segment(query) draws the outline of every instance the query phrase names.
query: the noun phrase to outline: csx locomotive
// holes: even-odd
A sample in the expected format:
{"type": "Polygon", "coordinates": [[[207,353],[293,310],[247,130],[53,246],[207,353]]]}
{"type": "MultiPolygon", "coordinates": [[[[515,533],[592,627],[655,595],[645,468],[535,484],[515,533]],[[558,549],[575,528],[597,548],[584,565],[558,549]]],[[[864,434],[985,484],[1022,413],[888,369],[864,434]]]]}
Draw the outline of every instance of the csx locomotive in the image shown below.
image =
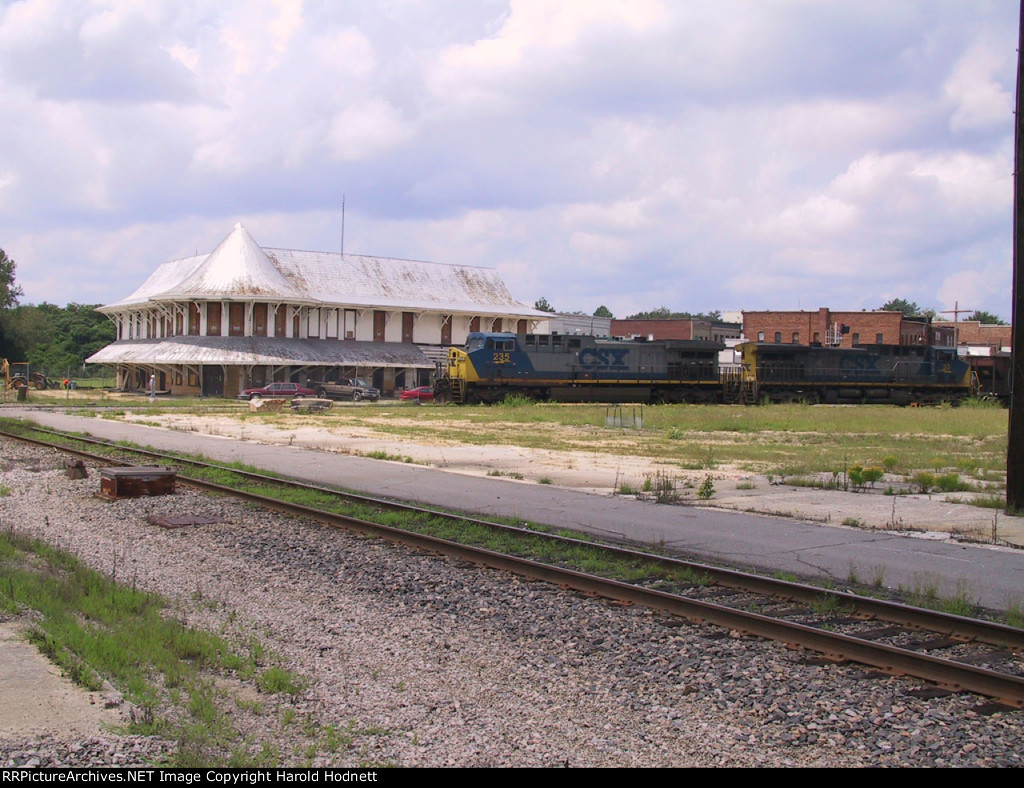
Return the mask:
{"type": "Polygon", "coordinates": [[[967,363],[957,358],[955,348],[875,345],[846,349],[758,343],[745,343],[737,347],[743,360],[739,369],[720,369],[718,358],[725,345],[707,341],[620,341],[584,336],[473,332],[464,349],[451,347],[434,387],[436,401],[460,404],[498,402],[510,394],[563,402],[634,402],[755,403],[795,401],[832,403],[867,402],[903,404],[957,402],[975,393],[975,380],[967,363]]]}
{"type": "Polygon", "coordinates": [[[747,402],[784,402],[867,403],[919,404],[956,403],[976,392],[976,380],[968,363],[958,358],[956,348],[919,345],[872,345],[850,348],[753,343],[745,343],[739,347],[742,355],[742,378],[739,386],[731,387],[740,395],[732,399],[747,402]]]}
{"type": "Polygon", "coordinates": [[[600,339],[591,336],[514,334],[513,333],[470,333],[464,349],[450,348],[446,367],[435,384],[435,401],[465,403],[500,401],[510,394],[519,394],[536,399],[569,402],[718,402],[722,396],[717,353],[725,346],[712,342],[690,341],[641,342],[600,339]]]}

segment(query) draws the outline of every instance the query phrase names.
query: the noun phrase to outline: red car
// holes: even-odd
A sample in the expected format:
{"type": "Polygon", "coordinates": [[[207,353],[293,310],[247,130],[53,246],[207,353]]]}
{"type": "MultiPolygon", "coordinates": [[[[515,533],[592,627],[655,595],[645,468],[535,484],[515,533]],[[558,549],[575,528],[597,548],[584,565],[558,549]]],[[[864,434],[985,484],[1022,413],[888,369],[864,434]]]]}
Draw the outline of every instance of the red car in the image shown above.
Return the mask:
{"type": "Polygon", "coordinates": [[[420,402],[433,401],[434,397],[433,387],[429,386],[423,386],[404,390],[399,397],[400,400],[415,400],[420,402]]]}
{"type": "Polygon", "coordinates": [[[238,395],[239,399],[249,400],[263,397],[270,398],[293,398],[303,396],[315,397],[317,392],[312,389],[302,387],[295,383],[289,382],[276,382],[263,387],[246,389],[238,395]]]}

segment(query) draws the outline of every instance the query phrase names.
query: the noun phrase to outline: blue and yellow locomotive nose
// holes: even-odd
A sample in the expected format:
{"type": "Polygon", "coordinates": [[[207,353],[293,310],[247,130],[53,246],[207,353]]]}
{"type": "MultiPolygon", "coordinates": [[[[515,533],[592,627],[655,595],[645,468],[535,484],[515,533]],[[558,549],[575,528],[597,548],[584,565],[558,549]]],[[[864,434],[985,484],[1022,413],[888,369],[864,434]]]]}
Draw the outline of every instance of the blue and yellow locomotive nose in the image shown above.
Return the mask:
{"type": "Polygon", "coordinates": [[[448,358],[447,375],[449,379],[473,382],[478,381],[479,377],[474,367],[472,360],[467,352],[458,348],[453,347],[449,349],[448,358]]]}

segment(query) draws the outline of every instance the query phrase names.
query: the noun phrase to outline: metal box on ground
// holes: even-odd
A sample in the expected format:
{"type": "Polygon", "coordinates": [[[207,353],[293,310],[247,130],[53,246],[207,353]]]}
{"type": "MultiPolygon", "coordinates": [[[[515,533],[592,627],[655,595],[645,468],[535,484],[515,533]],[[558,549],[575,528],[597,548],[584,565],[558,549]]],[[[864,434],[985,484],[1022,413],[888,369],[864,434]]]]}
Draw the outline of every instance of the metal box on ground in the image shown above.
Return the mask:
{"type": "Polygon", "coordinates": [[[176,470],[157,466],[133,466],[131,467],[118,467],[101,469],[101,484],[100,497],[110,500],[171,494],[175,491],[176,470]]]}

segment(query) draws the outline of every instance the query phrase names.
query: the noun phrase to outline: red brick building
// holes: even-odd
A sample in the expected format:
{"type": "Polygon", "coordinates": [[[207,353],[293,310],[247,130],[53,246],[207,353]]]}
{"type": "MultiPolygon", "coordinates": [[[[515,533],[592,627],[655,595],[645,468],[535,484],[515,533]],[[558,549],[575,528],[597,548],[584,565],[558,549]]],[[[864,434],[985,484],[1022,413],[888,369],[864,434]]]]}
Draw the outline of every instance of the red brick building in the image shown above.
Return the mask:
{"type": "Polygon", "coordinates": [[[904,317],[902,313],[893,311],[832,311],[827,308],[821,308],[815,312],[797,311],[743,311],[743,333],[746,340],[763,342],[806,345],[818,344],[845,347],[874,344],[901,345],[928,344],[953,346],[954,342],[954,330],[932,323],[929,317],[904,317]]]}
{"type": "Polygon", "coordinates": [[[701,340],[723,342],[728,339],[736,339],[740,337],[741,330],[738,324],[700,319],[678,318],[670,319],[612,319],[610,332],[611,336],[627,338],[650,338],[654,340],[701,340]]]}
{"type": "Polygon", "coordinates": [[[984,324],[977,321],[960,321],[955,323],[948,321],[938,321],[933,325],[950,330],[956,329],[958,338],[957,342],[959,346],[988,347],[996,351],[1004,348],[1009,348],[1012,344],[1012,325],[984,324]]]}

